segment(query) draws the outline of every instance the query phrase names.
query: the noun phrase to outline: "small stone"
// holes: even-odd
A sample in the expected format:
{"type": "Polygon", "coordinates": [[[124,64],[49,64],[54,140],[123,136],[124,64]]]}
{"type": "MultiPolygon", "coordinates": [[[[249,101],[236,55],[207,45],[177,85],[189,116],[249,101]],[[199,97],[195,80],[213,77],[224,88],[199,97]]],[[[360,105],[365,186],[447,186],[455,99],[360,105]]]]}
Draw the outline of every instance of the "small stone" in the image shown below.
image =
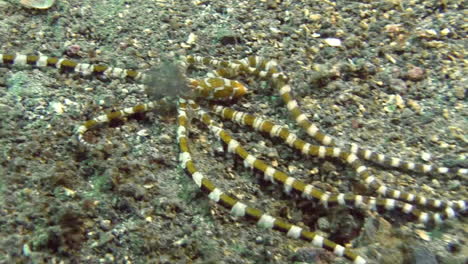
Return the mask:
{"type": "Polygon", "coordinates": [[[418,67],[412,67],[412,68],[408,70],[407,75],[408,79],[412,81],[419,81],[423,79],[425,74],[425,72],[422,68],[418,67]]]}
{"type": "Polygon", "coordinates": [[[323,17],[319,14],[310,14],[309,17],[309,19],[313,21],[317,21],[321,19],[323,17]]]}
{"type": "Polygon", "coordinates": [[[0,0],[0,10],[2,11],[6,8],[7,8],[8,5],[6,1],[0,0]]]}
{"type": "Polygon", "coordinates": [[[426,230],[416,229],[415,232],[419,237],[420,238],[425,241],[431,241],[431,237],[429,236],[428,232],[424,231],[426,230]]]}
{"type": "Polygon", "coordinates": [[[438,36],[437,35],[437,32],[433,29],[429,29],[424,32],[427,33],[427,35],[434,37],[438,36]]]}
{"type": "Polygon", "coordinates": [[[104,245],[105,245],[116,238],[114,236],[111,232],[107,232],[105,233],[100,234],[99,240],[92,244],[91,247],[100,247],[104,245]]]}
{"type": "Polygon", "coordinates": [[[62,103],[58,102],[52,102],[50,103],[50,107],[56,114],[60,115],[64,113],[65,107],[62,103]]]}
{"type": "Polygon", "coordinates": [[[139,136],[145,137],[149,135],[148,129],[142,129],[138,131],[137,134],[139,136]]]}
{"type": "Polygon", "coordinates": [[[429,162],[432,158],[431,154],[427,152],[422,152],[421,155],[421,159],[427,162],[428,160],[429,162]]]}
{"type": "Polygon", "coordinates": [[[318,228],[321,230],[325,231],[330,229],[330,223],[326,217],[320,217],[317,222],[318,228]]]}
{"type": "Polygon", "coordinates": [[[224,34],[223,35],[219,37],[219,42],[224,45],[234,45],[242,42],[242,39],[238,36],[236,35],[232,32],[224,32],[224,34]]]}
{"type": "Polygon", "coordinates": [[[115,261],[115,257],[110,253],[106,253],[105,256],[106,261],[111,263],[115,261]]]}
{"type": "Polygon", "coordinates": [[[456,86],[454,89],[454,94],[457,99],[461,100],[465,99],[467,91],[468,90],[461,86],[456,86]]]}
{"type": "Polygon", "coordinates": [[[448,190],[456,190],[460,188],[461,184],[462,183],[458,180],[452,180],[450,181],[449,181],[447,186],[448,190]]]}
{"type": "Polygon", "coordinates": [[[442,31],[440,32],[442,36],[446,36],[451,32],[450,29],[446,28],[442,29],[444,30],[440,30],[442,31]]]}
{"type": "Polygon", "coordinates": [[[21,4],[24,6],[31,8],[40,9],[47,9],[51,7],[55,2],[55,0],[21,0],[20,3],[21,4]]]}
{"type": "Polygon", "coordinates": [[[276,9],[278,6],[277,2],[275,1],[277,0],[267,0],[267,8],[270,9],[276,9]]]}
{"type": "Polygon", "coordinates": [[[323,40],[325,41],[324,42],[328,45],[332,47],[337,47],[341,46],[341,40],[337,38],[327,38],[323,40]]]}
{"type": "Polygon", "coordinates": [[[102,220],[100,222],[100,226],[103,230],[107,231],[110,230],[111,226],[111,221],[107,219],[102,220]]]}
{"type": "Polygon", "coordinates": [[[446,119],[448,120],[450,117],[450,113],[448,109],[443,109],[443,113],[442,116],[446,119]]]}
{"type": "Polygon", "coordinates": [[[146,192],[146,190],[142,187],[140,185],[129,183],[125,184],[124,184],[119,187],[119,192],[126,196],[135,198],[137,200],[141,200],[144,196],[146,192]]]}
{"type": "Polygon", "coordinates": [[[426,184],[423,184],[421,187],[421,189],[427,192],[434,193],[434,189],[426,184]]]}
{"type": "Polygon", "coordinates": [[[163,134],[158,138],[162,141],[160,142],[164,144],[168,144],[172,143],[172,137],[170,137],[170,136],[166,134],[163,134]]]}
{"type": "Polygon", "coordinates": [[[433,179],[431,182],[434,187],[436,188],[440,188],[441,187],[440,183],[437,179],[433,179]]]}
{"type": "Polygon", "coordinates": [[[257,236],[255,240],[256,243],[259,244],[263,244],[264,240],[263,237],[259,236],[257,236]]]}
{"type": "Polygon", "coordinates": [[[13,108],[5,104],[0,103],[0,113],[5,113],[9,112],[13,110],[13,108]]]}
{"type": "Polygon", "coordinates": [[[23,246],[23,255],[27,257],[31,256],[32,251],[31,250],[28,244],[26,242],[23,246]]]}
{"type": "Polygon", "coordinates": [[[331,256],[331,254],[327,254],[329,253],[324,250],[319,248],[306,247],[308,248],[300,248],[294,253],[292,257],[292,261],[297,262],[299,262],[304,263],[302,262],[311,263],[329,263],[331,256]]]}
{"type": "Polygon", "coordinates": [[[279,154],[277,150],[278,149],[272,148],[268,148],[267,157],[272,158],[279,158],[279,154]]]}
{"type": "Polygon", "coordinates": [[[403,109],[405,108],[405,103],[402,97],[398,94],[396,95],[395,96],[395,103],[398,108],[403,109]]]}
{"type": "Polygon", "coordinates": [[[186,42],[187,44],[191,44],[190,45],[195,43],[198,38],[196,34],[192,33],[190,33],[186,42]]]}
{"type": "Polygon", "coordinates": [[[422,108],[420,104],[416,101],[411,99],[409,99],[407,103],[410,108],[417,113],[421,113],[422,108]]]}
{"type": "Polygon", "coordinates": [[[65,187],[63,187],[64,192],[66,196],[71,197],[75,197],[76,195],[76,191],[73,190],[65,187]]]}
{"type": "Polygon", "coordinates": [[[293,165],[289,165],[288,167],[288,171],[291,175],[292,174],[296,173],[298,169],[297,167],[293,165]]]}
{"type": "Polygon", "coordinates": [[[69,56],[74,57],[72,56],[77,56],[79,53],[81,49],[81,47],[80,46],[76,44],[71,44],[73,45],[69,45],[66,49],[65,53],[69,56]]]}
{"type": "Polygon", "coordinates": [[[171,258],[169,256],[165,255],[161,256],[159,256],[158,263],[164,264],[168,264],[172,263],[171,260],[171,258]]]}
{"type": "Polygon", "coordinates": [[[406,84],[402,79],[396,78],[392,78],[389,83],[390,87],[389,88],[392,92],[401,94],[405,94],[407,92],[408,88],[406,84]]]}

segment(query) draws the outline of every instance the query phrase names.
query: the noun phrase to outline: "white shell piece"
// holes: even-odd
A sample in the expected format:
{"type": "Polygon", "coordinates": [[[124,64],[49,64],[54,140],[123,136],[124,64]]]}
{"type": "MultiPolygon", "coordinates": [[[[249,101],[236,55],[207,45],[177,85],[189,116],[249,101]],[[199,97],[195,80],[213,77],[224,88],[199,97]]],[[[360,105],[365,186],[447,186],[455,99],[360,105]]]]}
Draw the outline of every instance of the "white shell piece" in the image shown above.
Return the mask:
{"type": "Polygon", "coordinates": [[[55,2],[55,0],[21,0],[20,3],[21,4],[24,6],[31,8],[40,9],[47,9],[51,7],[55,2]]]}

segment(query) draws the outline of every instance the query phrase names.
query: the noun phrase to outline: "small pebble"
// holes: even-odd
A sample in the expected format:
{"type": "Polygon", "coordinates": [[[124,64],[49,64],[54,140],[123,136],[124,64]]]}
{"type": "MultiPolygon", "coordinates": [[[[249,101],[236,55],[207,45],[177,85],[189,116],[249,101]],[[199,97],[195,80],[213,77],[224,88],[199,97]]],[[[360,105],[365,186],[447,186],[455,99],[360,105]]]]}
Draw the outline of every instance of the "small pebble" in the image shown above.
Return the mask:
{"type": "Polygon", "coordinates": [[[262,244],[264,241],[263,237],[259,236],[257,236],[255,240],[256,243],[258,244],[262,244]]]}
{"type": "Polygon", "coordinates": [[[438,188],[442,187],[441,186],[440,183],[437,179],[433,179],[432,182],[433,187],[438,188]]]}
{"type": "Polygon", "coordinates": [[[389,85],[389,90],[394,93],[404,94],[407,92],[408,88],[405,82],[401,79],[397,78],[394,78],[390,80],[389,85]]]}
{"type": "Polygon", "coordinates": [[[137,134],[139,136],[148,136],[149,134],[148,129],[142,129],[138,131],[137,134]]]}
{"type": "Polygon", "coordinates": [[[432,157],[431,158],[431,154],[426,152],[422,152],[421,155],[421,159],[427,162],[428,161],[430,161],[432,157]]]}
{"type": "Polygon", "coordinates": [[[21,4],[24,6],[31,8],[40,9],[47,9],[51,7],[55,2],[55,0],[21,0],[20,3],[21,4]]]}
{"type": "Polygon", "coordinates": [[[168,144],[172,143],[172,137],[170,137],[170,136],[166,134],[163,134],[158,138],[162,141],[160,142],[164,144],[168,144]]]}
{"type": "Polygon", "coordinates": [[[79,45],[75,44],[68,46],[66,49],[65,53],[69,56],[77,56],[81,49],[81,47],[79,45]]]}
{"type": "Polygon", "coordinates": [[[455,190],[459,189],[460,185],[461,187],[461,182],[458,180],[452,180],[448,182],[448,190],[455,190]]]}
{"type": "Polygon", "coordinates": [[[192,33],[190,33],[186,42],[188,44],[194,44],[198,38],[198,36],[196,34],[192,33]]]}
{"type": "Polygon", "coordinates": [[[277,4],[276,0],[267,0],[267,8],[270,9],[276,9],[278,5],[277,4]]]}
{"type": "Polygon", "coordinates": [[[440,30],[442,31],[440,32],[442,36],[446,36],[451,32],[450,29],[446,28],[442,29],[444,30],[440,30]]]}
{"type": "Polygon", "coordinates": [[[28,244],[26,242],[23,246],[23,255],[27,257],[31,256],[32,251],[31,250],[28,244]]]}
{"type": "Polygon", "coordinates": [[[326,217],[322,217],[318,219],[317,224],[319,229],[325,231],[330,229],[330,223],[326,217]]]}
{"type": "Polygon", "coordinates": [[[328,45],[332,47],[337,47],[341,46],[341,40],[336,38],[327,38],[323,40],[325,41],[324,42],[328,45]]]}
{"type": "Polygon", "coordinates": [[[109,262],[113,262],[115,261],[115,257],[110,253],[106,253],[105,256],[106,261],[109,262]]]}
{"type": "Polygon", "coordinates": [[[425,74],[424,70],[422,68],[418,67],[412,67],[409,71],[408,69],[407,75],[408,79],[412,81],[419,81],[423,79],[425,74]]]}
{"type": "Polygon", "coordinates": [[[110,230],[111,226],[111,221],[107,219],[102,220],[100,222],[100,226],[103,230],[107,231],[110,230]]]}
{"type": "Polygon", "coordinates": [[[63,104],[59,102],[51,102],[49,106],[49,108],[57,114],[60,115],[64,113],[64,110],[65,108],[63,104]]]}
{"type": "Polygon", "coordinates": [[[460,86],[456,86],[454,89],[454,93],[456,98],[460,100],[466,99],[465,98],[467,93],[467,89],[463,88],[465,87],[460,86]]]}

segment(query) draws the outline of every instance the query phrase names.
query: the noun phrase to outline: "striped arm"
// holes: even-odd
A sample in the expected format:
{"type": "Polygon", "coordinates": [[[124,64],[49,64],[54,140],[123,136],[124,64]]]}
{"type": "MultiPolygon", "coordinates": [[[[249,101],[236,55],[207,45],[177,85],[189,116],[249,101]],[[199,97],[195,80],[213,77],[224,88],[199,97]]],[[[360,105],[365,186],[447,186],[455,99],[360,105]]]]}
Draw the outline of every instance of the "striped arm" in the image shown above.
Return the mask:
{"type": "MultiPolygon", "coordinates": [[[[303,140],[293,133],[284,127],[277,125],[270,121],[239,111],[234,110],[230,108],[218,105],[211,107],[214,112],[224,119],[233,121],[241,125],[249,126],[258,131],[265,133],[271,137],[278,137],[291,147],[303,154],[323,158],[329,157],[334,158],[339,158],[351,165],[360,176],[366,180],[375,179],[369,173],[367,167],[363,165],[355,155],[349,152],[344,151],[336,147],[328,147],[310,144],[303,140]]],[[[421,196],[416,196],[412,194],[389,189],[381,183],[376,189],[390,194],[393,199],[384,199],[366,198],[364,199],[372,204],[374,200],[383,208],[387,210],[396,209],[407,214],[411,214],[422,223],[440,223],[443,219],[452,218],[456,216],[455,211],[452,207],[454,202],[446,202],[435,200],[427,199],[421,196]],[[432,207],[443,208],[443,212],[434,214],[422,212],[414,207],[411,203],[415,203],[424,206],[432,207]],[[394,201],[400,199],[408,203],[403,203],[399,201],[394,201]]],[[[359,204],[355,196],[348,196],[351,200],[346,205],[350,206],[359,204]]],[[[318,200],[323,201],[322,197],[313,197],[318,200]]],[[[227,144],[226,139],[222,139],[227,144]]]]}
{"type": "MultiPolygon", "coordinates": [[[[147,77],[145,73],[132,70],[106,66],[107,65],[95,65],[84,63],[80,63],[67,59],[44,56],[15,54],[17,55],[4,54],[0,54],[0,65],[10,65],[23,66],[28,65],[40,68],[47,67],[51,67],[72,72],[79,73],[85,75],[104,75],[110,78],[115,78],[130,79],[138,81],[144,81],[147,77]]],[[[217,76],[198,80],[196,79],[189,79],[190,84],[191,84],[198,96],[208,99],[233,99],[241,97],[247,93],[247,89],[242,83],[224,78],[221,76],[217,76]]],[[[178,65],[183,68],[184,64],[178,65]]]]}
{"type": "Polygon", "coordinates": [[[453,168],[439,167],[425,164],[421,164],[402,160],[398,158],[388,156],[360,147],[356,144],[347,144],[339,142],[335,139],[323,132],[319,130],[319,128],[309,120],[305,114],[301,111],[297,102],[292,96],[291,91],[291,87],[287,84],[281,81],[272,80],[277,85],[280,95],[287,107],[296,123],[304,129],[307,133],[309,135],[322,144],[333,146],[341,146],[363,159],[368,160],[380,165],[403,169],[420,173],[438,173],[442,174],[451,173],[459,175],[468,175],[468,168],[453,168]]]}
{"type": "Polygon", "coordinates": [[[178,115],[178,119],[177,140],[179,145],[180,151],[179,159],[182,167],[188,172],[196,184],[202,191],[206,193],[211,200],[223,206],[229,210],[234,217],[245,217],[250,220],[255,221],[259,227],[277,230],[286,233],[288,237],[305,240],[311,242],[316,247],[320,247],[330,251],[338,256],[346,258],[356,264],[363,264],[367,263],[364,259],[350,250],[343,247],[314,233],[292,224],[264,213],[256,208],[250,207],[230,196],[218,188],[207,178],[200,172],[196,168],[191,156],[189,149],[187,130],[188,121],[186,113],[187,103],[182,98],[179,102],[178,115]]]}
{"type": "MultiPolygon", "coordinates": [[[[454,211],[464,212],[468,207],[468,201],[454,201],[446,202],[436,199],[427,199],[421,196],[416,196],[412,194],[403,192],[389,188],[380,183],[372,176],[368,173],[367,169],[362,163],[358,157],[353,152],[353,155],[347,155],[346,159],[351,166],[353,166],[365,183],[372,191],[376,191],[381,195],[405,201],[410,203],[414,202],[420,205],[442,210],[446,210],[448,215],[454,216],[454,211]]],[[[297,123],[307,131],[307,133],[323,144],[332,146],[336,146],[336,141],[329,136],[320,132],[313,124],[308,121],[307,117],[303,114],[299,108],[296,100],[292,99],[292,95],[290,93],[290,85],[284,84],[279,90],[284,102],[287,104],[287,108],[292,114],[297,123]]],[[[438,169],[436,167],[425,165],[421,165],[427,173],[441,170],[444,171],[444,168],[438,169]]],[[[365,157],[379,156],[379,154],[368,155],[373,151],[367,150],[359,149],[361,154],[365,152],[365,157]]],[[[391,160],[395,161],[400,159],[385,157],[381,154],[382,160],[391,160]]],[[[459,169],[456,173],[464,173],[465,169],[459,169]]],[[[404,163],[393,162],[393,165],[400,165],[404,163]]],[[[411,165],[415,163],[407,163],[411,165]]],[[[351,152],[352,148],[347,153],[351,152]]]]}
{"type": "Polygon", "coordinates": [[[51,67],[72,72],[76,72],[85,75],[104,75],[110,78],[126,78],[136,80],[144,80],[145,74],[137,71],[124,69],[116,67],[111,67],[104,65],[96,65],[84,63],[79,63],[72,60],[41,55],[37,56],[38,55],[6,54],[0,54],[0,64],[23,66],[28,65],[41,68],[46,67],[51,67]]]}
{"type": "Polygon", "coordinates": [[[229,77],[233,77],[238,75],[241,73],[247,74],[259,77],[263,79],[270,80],[272,79],[279,80],[286,82],[289,80],[287,76],[279,70],[277,63],[273,60],[266,60],[260,57],[256,56],[251,56],[240,60],[228,61],[211,58],[207,57],[195,56],[190,55],[185,57],[185,61],[187,64],[196,65],[213,66],[211,67],[219,68],[213,72],[215,76],[229,77]]]}
{"type": "Polygon", "coordinates": [[[243,96],[247,93],[247,88],[240,82],[220,77],[211,77],[197,80],[195,79],[189,79],[189,82],[194,89],[198,96],[208,100],[223,100],[221,99],[228,100],[235,99],[239,98],[243,96]]]}
{"type": "Polygon", "coordinates": [[[144,104],[140,104],[132,107],[125,108],[121,110],[115,111],[105,114],[96,117],[92,119],[85,122],[77,127],[75,134],[77,139],[79,143],[87,147],[91,147],[93,145],[84,139],[84,134],[89,130],[97,126],[102,124],[111,122],[112,120],[116,120],[124,118],[137,113],[142,113],[150,111],[154,109],[158,106],[160,106],[162,100],[158,100],[160,101],[155,101],[144,104]]]}
{"type": "Polygon", "coordinates": [[[243,71],[261,78],[271,80],[277,88],[283,100],[295,121],[313,138],[322,144],[333,146],[342,146],[363,159],[371,161],[384,166],[388,166],[421,173],[438,173],[442,174],[451,173],[459,175],[468,175],[468,168],[453,168],[439,167],[430,165],[404,161],[400,159],[383,155],[358,146],[355,144],[347,144],[340,142],[323,132],[314,124],[306,116],[300,109],[297,102],[293,97],[291,93],[291,88],[288,84],[288,79],[284,73],[280,71],[274,61],[267,61],[259,57],[254,56],[237,61],[238,65],[233,66],[239,71],[243,71]]]}
{"type": "Polygon", "coordinates": [[[431,165],[406,161],[404,161],[398,158],[386,156],[386,155],[368,150],[357,145],[358,144],[352,143],[354,144],[344,144],[348,149],[359,157],[363,159],[371,161],[377,164],[389,167],[399,168],[404,170],[417,172],[421,173],[456,174],[461,176],[468,175],[468,168],[455,168],[439,167],[431,165]]]}
{"type": "Polygon", "coordinates": [[[229,69],[233,70],[233,73],[238,73],[239,71],[240,64],[239,64],[229,61],[220,60],[208,57],[196,56],[189,55],[184,58],[184,62],[189,65],[197,65],[210,66],[221,69],[229,69]]]}
{"type": "MultiPolygon", "coordinates": [[[[322,144],[332,146],[338,145],[338,142],[330,136],[320,131],[307,117],[300,109],[297,102],[293,97],[291,93],[291,88],[288,84],[288,77],[277,68],[275,62],[268,62],[258,57],[249,57],[235,62],[233,66],[239,71],[246,72],[271,81],[277,88],[283,100],[294,119],[309,135],[322,144]]],[[[453,217],[455,211],[463,212],[468,209],[468,201],[455,201],[445,202],[435,199],[427,199],[423,197],[416,199],[415,195],[391,189],[377,182],[376,179],[368,174],[367,170],[363,170],[359,174],[366,184],[371,190],[376,191],[385,196],[395,199],[399,199],[410,203],[415,202],[420,205],[446,211],[447,215],[453,217]]],[[[434,166],[424,165],[418,165],[414,163],[395,162],[400,159],[386,157],[381,154],[369,154],[374,152],[360,148],[352,147],[347,152],[356,151],[365,158],[370,157],[379,156],[381,160],[396,166],[404,166],[409,169],[413,169],[424,168],[421,170],[427,173],[434,172],[445,172],[449,168],[438,168],[434,166]],[[387,162],[389,160],[394,162],[387,162]]],[[[354,154],[348,158],[355,161],[356,169],[365,169],[361,162],[354,154]]],[[[467,169],[463,168],[448,171],[454,171],[458,174],[465,175],[468,171],[467,169]]],[[[208,64],[207,59],[203,59],[203,63],[208,64]]]]}

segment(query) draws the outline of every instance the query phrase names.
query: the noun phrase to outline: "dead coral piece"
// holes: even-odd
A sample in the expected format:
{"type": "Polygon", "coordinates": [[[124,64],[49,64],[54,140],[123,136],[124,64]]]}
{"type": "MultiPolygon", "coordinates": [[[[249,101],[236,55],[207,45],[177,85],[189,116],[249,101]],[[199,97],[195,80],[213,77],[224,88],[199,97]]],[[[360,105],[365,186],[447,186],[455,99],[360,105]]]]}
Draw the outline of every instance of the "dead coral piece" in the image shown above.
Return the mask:
{"type": "Polygon", "coordinates": [[[20,3],[21,4],[24,6],[31,8],[40,9],[47,9],[51,7],[55,2],[55,0],[21,0],[20,3]]]}

